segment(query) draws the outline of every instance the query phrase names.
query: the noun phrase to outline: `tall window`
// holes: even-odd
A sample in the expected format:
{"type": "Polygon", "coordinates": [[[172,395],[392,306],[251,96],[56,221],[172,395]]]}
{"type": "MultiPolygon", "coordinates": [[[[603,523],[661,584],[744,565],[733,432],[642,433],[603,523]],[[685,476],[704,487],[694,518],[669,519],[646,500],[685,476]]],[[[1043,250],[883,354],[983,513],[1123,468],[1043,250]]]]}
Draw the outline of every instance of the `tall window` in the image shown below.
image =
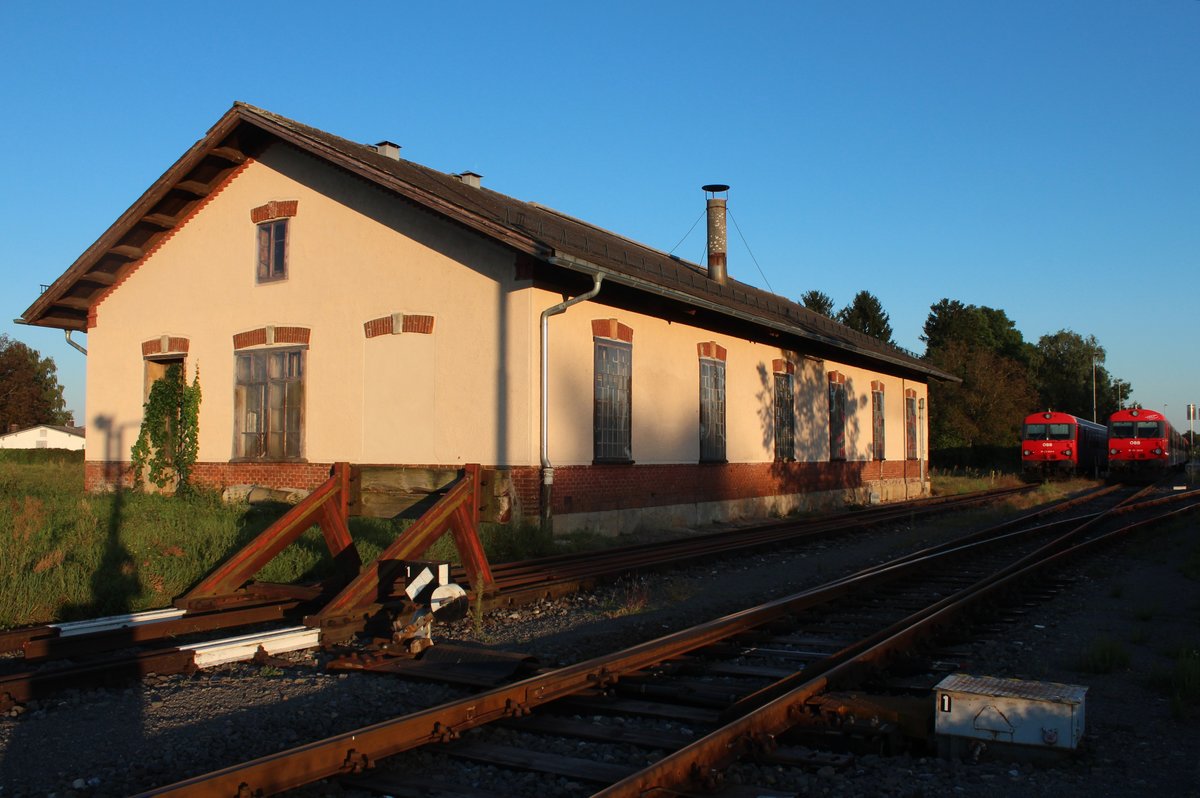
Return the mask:
{"type": "Polygon", "coordinates": [[[919,458],[917,437],[918,433],[917,400],[915,391],[908,389],[905,393],[905,417],[906,439],[906,459],[915,460],[919,458]]]}
{"type": "Polygon", "coordinates": [[[280,460],[301,458],[303,449],[304,348],[290,348],[239,352],[236,356],[235,410],[235,457],[247,459],[280,460]]]}
{"type": "Polygon", "coordinates": [[[881,461],[885,459],[885,433],[884,410],[884,387],[882,382],[872,381],[872,449],[873,459],[881,461]]]}
{"type": "Polygon", "coordinates": [[[774,378],[775,460],[780,461],[790,461],[795,459],[795,431],[793,374],[776,372],[774,378]]]}
{"type": "Polygon", "coordinates": [[[700,362],[700,461],[705,462],[724,462],[726,458],[725,398],[726,392],[725,365],[723,361],[702,356],[700,362]]]}
{"type": "Polygon", "coordinates": [[[259,224],[257,232],[258,239],[257,254],[257,282],[266,282],[285,279],[287,275],[287,243],[288,219],[284,218],[259,224]]]}
{"type": "Polygon", "coordinates": [[[829,376],[829,419],[830,441],[830,461],[846,460],[846,395],[845,376],[837,372],[832,372],[829,376]]]}
{"type": "Polygon", "coordinates": [[[596,338],[594,348],[594,459],[599,462],[627,462],[631,461],[631,405],[632,345],[625,342],[596,338]]]}

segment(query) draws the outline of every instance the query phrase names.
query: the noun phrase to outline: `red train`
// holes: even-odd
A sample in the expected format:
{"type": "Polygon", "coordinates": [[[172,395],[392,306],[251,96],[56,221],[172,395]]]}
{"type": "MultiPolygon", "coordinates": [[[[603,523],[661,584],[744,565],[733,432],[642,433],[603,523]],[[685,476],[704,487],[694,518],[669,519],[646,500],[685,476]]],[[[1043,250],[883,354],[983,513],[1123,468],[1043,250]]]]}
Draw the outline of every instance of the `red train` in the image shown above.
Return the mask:
{"type": "Polygon", "coordinates": [[[1104,468],[1106,460],[1107,432],[1105,426],[1068,414],[1048,411],[1029,415],[1024,420],[1022,430],[1022,473],[1028,479],[1043,479],[1050,476],[1097,475],[1104,468]]]}
{"type": "Polygon", "coordinates": [[[1130,477],[1155,479],[1172,469],[1181,469],[1187,461],[1186,446],[1182,435],[1174,429],[1164,415],[1153,410],[1135,408],[1118,410],[1110,416],[1108,428],[1108,462],[1110,479],[1119,480],[1130,477]]]}

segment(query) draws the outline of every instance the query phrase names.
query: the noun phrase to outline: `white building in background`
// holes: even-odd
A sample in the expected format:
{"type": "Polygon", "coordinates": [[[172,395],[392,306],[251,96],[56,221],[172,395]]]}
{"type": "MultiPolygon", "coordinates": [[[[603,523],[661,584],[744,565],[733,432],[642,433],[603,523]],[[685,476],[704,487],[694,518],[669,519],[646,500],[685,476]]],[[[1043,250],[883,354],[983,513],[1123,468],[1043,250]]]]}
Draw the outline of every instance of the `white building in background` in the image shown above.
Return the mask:
{"type": "Polygon", "coordinates": [[[38,448],[80,450],[85,449],[85,431],[83,427],[44,425],[37,425],[21,430],[16,430],[0,436],[0,449],[33,449],[38,448]]]}

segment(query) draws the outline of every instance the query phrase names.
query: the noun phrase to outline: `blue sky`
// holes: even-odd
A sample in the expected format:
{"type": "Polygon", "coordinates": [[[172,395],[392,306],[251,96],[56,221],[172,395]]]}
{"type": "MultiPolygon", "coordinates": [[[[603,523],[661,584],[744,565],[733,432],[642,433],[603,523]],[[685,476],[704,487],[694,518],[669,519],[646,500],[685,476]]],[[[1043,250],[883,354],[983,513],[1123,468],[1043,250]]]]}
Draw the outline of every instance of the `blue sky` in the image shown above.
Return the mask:
{"type": "Polygon", "coordinates": [[[399,142],[404,157],[443,171],[476,171],[492,189],[553,207],[667,251],[696,262],[703,256],[703,222],[684,238],[703,210],[703,183],[730,184],[730,276],[795,299],[809,289],[823,290],[841,307],[863,288],[880,298],[900,344],[916,351],[929,307],[943,297],[1003,309],[1030,342],[1063,328],[1100,339],[1111,373],[1134,384],[1134,398],[1186,429],[1184,406],[1200,400],[1193,349],[1195,289],[1200,268],[1200,0],[847,1],[809,2],[400,3],[352,4],[258,2],[219,9],[157,2],[49,3],[0,2],[0,236],[0,331],[56,359],[70,409],[84,419],[84,357],[67,346],[61,332],[10,323],[238,99],[354,140],[399,142]]]}

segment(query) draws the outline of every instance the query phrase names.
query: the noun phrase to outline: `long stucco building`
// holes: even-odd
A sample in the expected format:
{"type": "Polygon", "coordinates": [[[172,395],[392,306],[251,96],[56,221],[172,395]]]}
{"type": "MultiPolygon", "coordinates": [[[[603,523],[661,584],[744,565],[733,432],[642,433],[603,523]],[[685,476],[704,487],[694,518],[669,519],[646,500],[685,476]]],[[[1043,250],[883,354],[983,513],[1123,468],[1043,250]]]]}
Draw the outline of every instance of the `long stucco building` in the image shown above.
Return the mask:
{"type": "Polygon", "coordinates": [[[150,383],[174,362],[203,387],[197,480],[215,487],[244,484],[311,489],[325,479],[333,462],[448,468],[476,462],[495,470],[502,517],[551,518],[557,531],[587,526],[615,533],[641,523],[657,525],[765,515],[826,502],[893,500],[927,493],[927,386],[929,379],[954,379],[919,359],[774,295],[729,278],[724,267],[724,186],[709,186],[709,266],[689,263],[546,207],[490,191],[474,173],[446,174],[403,160],[395,144],[360,145],[238,102],[31,305],[24,322],[87,333],[87,486],[94,490],[129,480],[129,459],[150,383]]]}

